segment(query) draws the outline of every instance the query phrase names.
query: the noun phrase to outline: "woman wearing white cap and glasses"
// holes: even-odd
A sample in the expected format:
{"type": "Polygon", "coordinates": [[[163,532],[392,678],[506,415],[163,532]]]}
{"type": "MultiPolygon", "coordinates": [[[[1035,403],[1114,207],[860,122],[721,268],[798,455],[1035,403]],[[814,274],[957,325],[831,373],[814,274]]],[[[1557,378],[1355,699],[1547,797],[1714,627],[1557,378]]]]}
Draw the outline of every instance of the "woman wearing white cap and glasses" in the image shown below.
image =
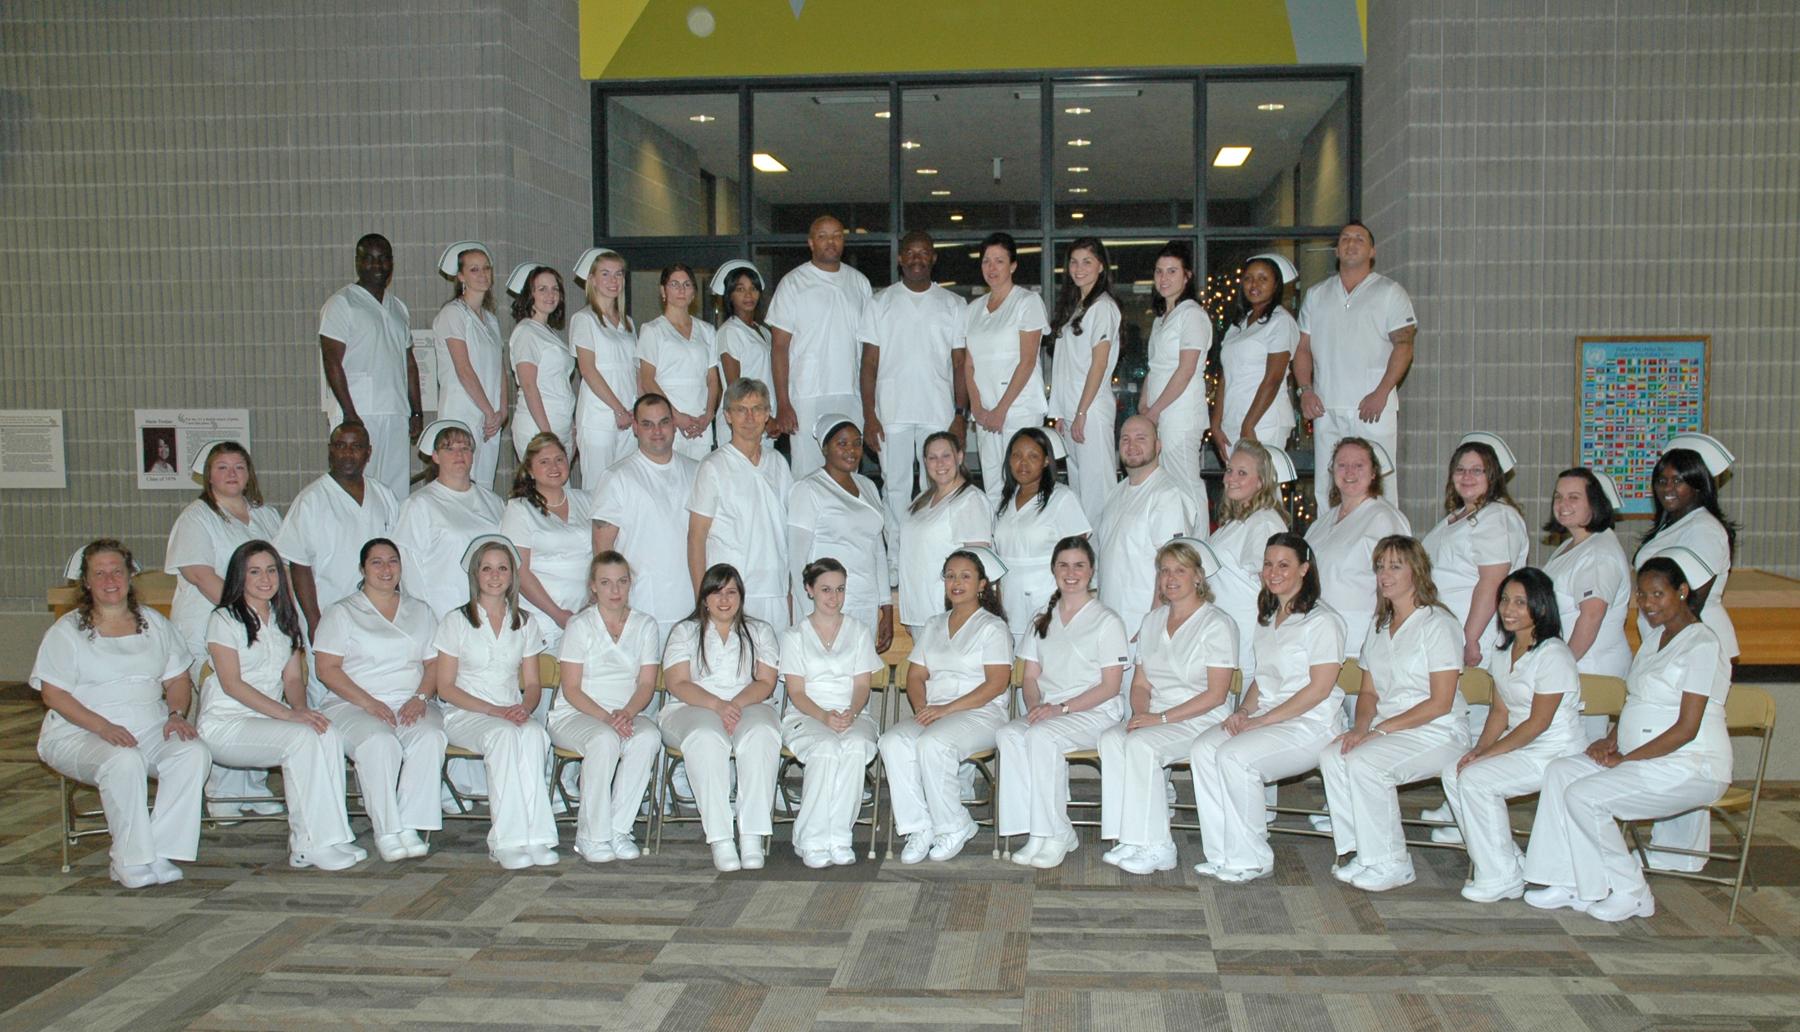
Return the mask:
{"type": "Polygon", "coordinates": [[[1217,446],[1227,456],[1239,440],[1255,441],[1283,448],[1294,425],[1294,411],[1287,387],[1287,368],[1300,336],[1297,322],[1283,305],[1285,289],[1299,278],[1296,268],[1285,256],[1264,252],[1247,260],[1241,274],[1239,293],[1227,315],[1227,327],[1219,356],[1224,378],[1220,405],[1213,410],[1212,429],[1217,446]]]}
{"type": "Polygon", "coordinates": [[[1444,517],[1423,539],[1441,600],[1464,628],[1463,665],[1478,666],[1500,636],[1494,625],[1499,583],[1507,574],[1526,565],[1531,540],[1524,518],[1507,490],[1504,479],[1516,464],[1511,449],[1498,435],[1478,431],[1465,434],[1451,456],[1445,492],[1444,517]]]}
{"type": "Polygon", "coordinates": [[[501,431],[508,416],[502,339],[493,296],[495,274],[490,254],[481,242],[470,240],[451,244],[440,257],[439,271],[455,283],[455,294],[439,311],[433,323],[439,392],[437,409],[440,419],[462,421],[476,437],[470,476],[473,482],[491,489],[498,463],[501,431]]]}
{"type": "Polygon", "coordinates": [[[1624,627],[1633,585],[1632,569],[1613,528],[1620,501],[1617,488],[1610,475],[1578,466],[1559,473],[1551,502],[1552,517],[1543,529],[1555,538],[1564,538],[1542,568],[1554,585],[1562,631],[1582,673],[1625,678],[1633,657],[1624,627]]]}
{"type": "Polygon", "coordinates": [[[627,269],[623,258],[608,248],[590,247],[577,260],[573,279],[585,287],[585,304],[569,318],[569,337],[578,372],[575,443],[579,457],[583,488],[593,491],[608,466],[634,453],[632,407],[639,393],[636,328],[622,309],[627,269]]]}
{"type": "Polygon", "coordinates": [[[993,546],[1012,574],[1001,584],[1001,596],[1008,613],[1016,647],[1023,641],[1036,615],[1058,589],[1052,561],[1059,541],[1072,536],[1086,537],[1093,529],[1074,489],[1057,482],[1058,464],[1065,456],[1060,435],[1034,426],[1015,431],[1008,443],[1003,487],[994,517],[993,546]]]}
{"type": "MultiPolygon", "coordinates": [[[[756,315],[764,290],[761,272],[751,263],[740,258],[724,263],[715,273],[710,284],[711,293],[723,299],[724,313],[716,335],[722,387],[727,387],[741,377],[772,385],[772,336],[769,328],[757,322],[756,315]]],[[[730,439],[731,431],[722,409],[715,421],[718,440],[722,443],[730,439]]],[[[776,400],[770,399],[769,425],[773,427],[776,416],[776,400]]],[[[812,428],[800,427],[805,433],[812,428]]]]}
{"type": "MultiPolygon", "coordinates": [[[[1697,432],[1673,436],[1653,469],[1651,490],[1654,508],[1652,524],[1634,555],[1634,565],[1640,569],[1647,560],[1677,545],[1693,550],[1717,575],[1705,582],[1693,582],[1694,608],[1719,639],[1727,659],[1735,659],[1740,651],[1732,622],[1722,603],[1735,550],[1736,524],[1725,517],[1719,504],[1717,480],[1731,468],[1736,458],[1718,439],[1697,432]]],[[[1650,624],[1640,613],[1639,624],[1640,639],[1650,638],[1650,624]]]]}
{"type": "Polygon", "coordinates": [[[830,413],[821,416],[810,429],[824,454],[824,466],[801,478],[791,489],[787,506],[788,557],[792,573],[792,595],[796,619],[811,610],[810,594],[804,586],[805,572],[818,559],[831,558],[844,565],[847,580],[844,614],[868,626],[874,634],[876,651],[884,653],[893,641],[894,622],[886,532],[886,514],[881,495],[871,481],[857,473],[863,457],[863,439],[856,422],[849,415],[830,413]]]}
{"type": "Polygon", "coordinates": [[[468,600],[468,578],[461,559],[470,542],[485,534],[498,534],[504,506],[492,490],[471,481],[471,468],[477,448],[473,432],[464,422],[441,418],[426,427],[419,440],[419,449],[435,466],[436,477],[402,502],[393,537],[406,557],[402,581],[406,593],[427,603],[439,621],[468,600]]]}
{"type": "Polygon", "coordinates": [[[540,433],[550,433],[571,442],[576,401],[572,380],[576,368],[570,349],[556,333],[564,328],[566,310],[561,276],[554,268],[536,263],[526,263],[516,267],[507,282],[507,292],[514,297],[511,310],[516,325],[507,345],[517,387],[511,430],[515,450],[522,455],[528,443],[540,433]]]}
{"type": "Polygon", "coordinates": [[[1345,620],[1347,656],[1358,656],[1376,607],[1376,582],[1372,560],[1375,543],[1390,535],[1411,535],[1410,521],[1382,496],[1384,479],[1394,471],[1393,459],[1382,445],[1359,437],[1344,437],[1337,441],[1330,458],[1332,482],[1328,509],[1321,513],[1304,534],[1317,556],[1322,597],[1345,620]]]}
{"type": "Polygon", "coordinates": [[[1210,537],[1210,544],[1219,561],[1219,570],[1207,579],[1210,593],[1220,609],[1236,623],[1239,670],[1255,669],[1254,642],[1265,548],[1271,536],[1288,531],[1291,518],[1281,501],[1280,486],[1298,478],[1293,462],[1282,448],[1243,438],[1231,450],[1224,478],[1224,495],[1216,512],[1219,524],[1210,537]]]}

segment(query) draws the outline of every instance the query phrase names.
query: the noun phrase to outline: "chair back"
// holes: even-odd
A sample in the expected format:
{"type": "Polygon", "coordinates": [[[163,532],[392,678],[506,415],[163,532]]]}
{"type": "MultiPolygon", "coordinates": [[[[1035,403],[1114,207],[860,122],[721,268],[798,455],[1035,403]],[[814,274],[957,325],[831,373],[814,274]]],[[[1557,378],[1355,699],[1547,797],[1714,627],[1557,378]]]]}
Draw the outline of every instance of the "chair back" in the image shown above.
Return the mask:
{"type": "Polygon", "coordinates": [[[1627,694],[1625,681],[1621,678],[1583,673],[1580,677],[1583,716],[1599,716],[1616,717],[1621,711],[1627,694]]]}
{"type": "Polygon", "coordinates": [[[1355,657],[1346,658],[1341,668],[1337,681],[1339,688],[1343,690],[1346,695],[1354,696],[1359,694],[1363,679],[1362,671],[1355,657]]]}
{"type": "Polygon", "coordinates": [[[1725,705],[1726,724],[1729,731],[1746,733],[1767,734],[1773,731],[1776,717],[1776,703],[1771,693],[1762,688],[1749,685],[1731,685],[1725,705]]]}
{"type": "Polygon", "coordinates": [[[1490,673],[1486,669],[1479,667],[1466,667],[1459,676],[1458,689],[1468,705],[1492,705],[1495,691],[1495,684],[1490,673]]]}
{"type": "Polygon", "coordinates": [[[1242,669],[1240,669],[1233,671],[1232,678],[1228,688],[1228,694],[1232,696],[1241,696],[1244,690],[1245,681],[1242,669]]]}
{"type": "Polygon", "coordinates": [[[555,689],[560,687],[560,663],[557,657],[547,652],[539,654],[539,667],[540,687],[544,689],[555,689]]]}

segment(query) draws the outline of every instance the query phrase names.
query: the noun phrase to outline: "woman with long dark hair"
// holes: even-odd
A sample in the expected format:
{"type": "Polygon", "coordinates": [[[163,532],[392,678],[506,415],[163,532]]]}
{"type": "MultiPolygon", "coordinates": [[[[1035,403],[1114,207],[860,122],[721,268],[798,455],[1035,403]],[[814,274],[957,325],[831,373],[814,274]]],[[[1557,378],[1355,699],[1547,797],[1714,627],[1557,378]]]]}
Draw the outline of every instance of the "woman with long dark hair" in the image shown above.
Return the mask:
{"type": "Polygon", "coordinates": [[[1049,410],[1068,456],[1069,482],[1077,494],[1090,523],[1096,521],[1119,476],[1114,430],[1117,406],[1111,384],[1118,357],[1122,311],[1112,295],[1113,277],[1106,249],[1097,237],[1082,237],[1071,243],[1064,264],[1065,274],[1050,323],[1055,356],[1052,365],[1049,410]]]}
{"type": "Polygon", "coordinates": [[[1559,473],[1552,493],[1551,518],[1543,528],[1554,540],[1562,539],[1542,568],[1555,587],[1561,628],[1581,673],[1623,678],[1629,671],[1632,654],[1625,630],[1626,612],[1633,588],[1632,568],[1613,528],[1619,499],[1617,489],[1610,476],[1578,466],[1559,473]]]}
{"type": "Polygon", "coordinates": [[[545,649],[554,652],[570,619],[589,603],[588,571],[593,555],[592,493],[570,486],[571,462],[562,439],[547,433],[534,436],[525,447],[513,479],[512,491],[501,518],[500,528],[518,550],[520,591],[524,607],[539,617],[539,624],[546,634],[545,649]]]}
{"type": "Polygon", "coordinates": [[[1155,258],[1152,309],[1156,316],[1148,340],[1148,369],[1143,383],[1139,413],[1155,423],[1161,446],[1160,461],[1201,512],[1206,509],[1206,490],[1200,479],[1200,445],[1210,420],[1203,364],[1212,342],[1211,321],[1197,300],[1198,285],[1190,245],[1179,240],[1166,244],[1155,258]]]}
{"type": "Polygon", "coordinates": [[[1219,350],[1223,379],[1219,406],[1213,410],[1211,427],[1220,453],[1228,455],[1239,441],[1248,440],[1283,449],[1294,426],[1294,410],[1287,388],[1287,369],[1299,339],[1298,324],[1283,303],[1286,290],[1299,276],[1291,261],[1280,255],[1265,252],[1247,260],[1241,273],[1238,294],[1227,316],[1227,329],[1219,350]]]}
{"type": "MultiPolygon", "coordinates": [[[[1740,654],[1735,629],[1722,603],[1735,551],[1737,526],[1723,514],[1718,498],[1717,478],[1726,474],[1736,459],[1720,441],[1705,434],[1688,433],[1671,438],[1652,473],[1653,519],[1633,558],[1634,566],[1641,570],[1646,561],[1678,545],[1694,551],[1715,573],[1713,580],[1693,584],[1693,609],[1716,635],[1728,661],[1740,654]]],[[[1649,639],[1652,628],[1640,611],[1638,622],[1640,641],[1649,639]]]]}
{"type": "Polygon", "coordinates": [[[675,451],[697,460],[705,457],[712,448],[711,425],[717,413],[724,388],[719,372],[716,333],[712,325],[694,319],[689,310],[698,291],[691,268],[678,262],[663,269],[659,280],[663,314],[638,330],[639,392],[661,394],[673,404],[676,427],[675,451]]]}
{"type": "Polygon", "coordinates": [[[572,350],[557,334],[565,328],[566,306],[561,275],[552,267],[530,262],[517,267],[507,281],[507,290],[513,297],[511,312],[516,324],[507,344],[517,390],[511,426],[512,442],[521,455],[531,440],[541,433],[550,433],[565,441],[572,441],[576,398],[572,382],[576,369],[572,350]]]}
{"type": "Polygon", "coordinates": [[[1041,426],[1047,411],[1038,356],[1041,340],[1049,324],[1042,300],[1031,290],[1017,286],[1013,278],[1017,268],[1018,246],[1009,233],[991,233],[980,246],[980,262],[987,293],[968,302],[960,332],[968,357],[964,366],[985,493],[991,506],[998,506],[1001,496],[1006,443],[1014,432],[1027,426],[1041,426]]]}
{"type": "Polygon", "coordinates": [[[1423,539],[1442,602],[1464,628],[1463,665],[1477,667],[1500,639],[1494,618],[1500,582],[1509,573],[1524,566],[1529,558],[1530,535],[1522,514],[1506,488],[1505,479],[1515,464],[1511,449],[1499,436],[1484,432],[1465,433],[1450,459],[1443,504],[1444,516],[1423,539]]]}
{"type": "Polygon", "coordinates": [[[498,463],[501,432],[508,415],[505,365],[500,327],[496,317],[493,293],[495,274],[490,254],[483,243],[471,240],[451,244],[440,258],[439,271],[454,281],[453,297],[439,311],[433,322],[439,388],[437,410],[440,419],[461,421],[472,430],[476,439],[470,479],[491,490],[498,463]]]}
{"type": "Polygon", "coordinates": [[[971,545],[989,545],[993,539],[993,515],[984,495],[970,480],[960,439],[949,431],[937,431],[927,437],[923,447],[926,486],[900,516],[898,551],[899,618],[916,642],[926,622],[943,609],[943,566],[949,554],[971,545]]]}
{"type": "MultiPolygon", "coordinates": [[[[718,357],[722,388],[727,388],[741,378],[753,379],[768,385],[773,385],[772,358],[772,331],[756,318],[765,289],[761,273],[750,261],[736,259],[723,263],[711,281],[711,292],[722,299],[721,321],[717,330],[718,357]]],[[[715,421],[716,440],[722,445],[731,439],[731,430],[722,407],[715,421]]],[[[770,398],[769,427],[773,427],[777,414],[775,400],[770,398]]],[[[773,435],[765,432],[765,441],[773,443],[773,435]]],[[[811,427],[800,427],[802,432],[809,432],[811,427]]]]}
{"type": "Polygon", "coordinates": [[[1004,485],[994,518],[993,547],[1012,573],[1001,585],[1001,597],[1009,615],[1016,646],[1025,637],[1030,622],[1057,590],[1052,561],[1059,542],[1068,537],[1086,537],[1093,529],[1074,490],[1057,482],[1061,438],[1034,426],[1017,430],[1008,443],[1004,485]]]}

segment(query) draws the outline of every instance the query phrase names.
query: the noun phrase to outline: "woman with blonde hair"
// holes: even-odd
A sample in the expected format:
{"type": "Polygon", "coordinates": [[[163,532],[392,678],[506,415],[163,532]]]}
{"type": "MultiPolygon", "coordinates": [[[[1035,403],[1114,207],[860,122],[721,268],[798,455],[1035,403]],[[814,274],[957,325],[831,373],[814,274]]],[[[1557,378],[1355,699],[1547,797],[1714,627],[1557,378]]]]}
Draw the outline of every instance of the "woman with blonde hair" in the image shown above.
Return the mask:
{"type": "Polygon", "coordinates": [[[1225,490],[1216,514],[1218,525],[1208,540],[1218,559],[1218,573],[1207,582],[1220,609],[1237,624],[1238,669],[1255,669],[1254,642],[1264,551],[1271,536],[1288,531],[1292,518],[1281,501],[1281,485],[1297,478],[1293,462],[1281,448],[1241,438],[1230,453],[1223,482],[1225,490]]]}
{"type": "Polygon", "coordinates": [[[495,274],[490,254],[481,242],[470,240],[451,244],[440,258],[439,271],[454,282],[453,296],[439,311],[433,322],[439,388],[437,409],[440,419],[460,420],[472,429],[476,438],[471,477],[474,483],[491,489],[498,464],[501,432],[508,414],[503,339],[495,313],[494,286],[495,274]]]}
{"type": "Polygon", "coordinates": [[[518,548],[520,590],[525,608],[538,616],[547,650],[555,650],[571,617],[589,603],[588,572],[593,556],[592,495],[587,491],[569,486],[570,460],[563,442],[555,434],[541,433],[531,439],[515,473],[511,494],[501,518],[500,531],[518,548]]]}
{"type": "Polygon", "coordinates": [[[575,423],[575,438],[584,489],[593,490],[609,465],[629,456],[634,450],[632,407],[638,395],[636,326],[622,308],[628,268],[622,256],[607,248],[589,247],[577,260],[573,279],[585,287],[585,304],[569,318],[569,341],[574,353],[578,377],[575,423]]]}

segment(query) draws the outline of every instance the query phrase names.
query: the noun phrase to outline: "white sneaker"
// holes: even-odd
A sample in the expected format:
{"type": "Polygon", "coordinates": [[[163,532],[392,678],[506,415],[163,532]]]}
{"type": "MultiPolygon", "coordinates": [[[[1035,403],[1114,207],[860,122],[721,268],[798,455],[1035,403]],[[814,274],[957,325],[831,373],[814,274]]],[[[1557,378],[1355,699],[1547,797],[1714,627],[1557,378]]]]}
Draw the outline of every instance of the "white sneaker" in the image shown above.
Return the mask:
{"type": "Polygon", "coordinates": [[[823,869],[831,866],[831,856],[829,850],[818,850],[796,849],[796,853],[806,867],[813,869],[823,869]]]}
{"type": "Polygon", "coordinates": [[[310,851],[304,852],[294,852],[290,854],[290,865],[296,868],[316,867],[326,871],[336,871],[348,869],[359,862],[353,855],[336,846],[326,846],[310,851]]]}
{"type": "Polygon", "coordinates": [[[919,863],[926,859],[932,844],[932,837],[929,832],[917,832],[908,835],[899,858],[903,864],[911,865],[919,863]]]}
{"type": "Polygon", "coordinates": [[[611,842],[596,842],[578,839],[574,845],[574,851],[585,860],[592,863],[605,863],[613,861],[617,858],[611,842]]]}
{"type": "Polygon", "coordinates": [[[733,843],[728,839],[711,844],[715,868],[722,873],[729,873],[738,871],[742,869],[742,863],[733,843]]]}
{"type": "Polygon", "coordinates": [[[1077,849],[1080,842],[1078,833],[1071,831],[1058,838],[1044,838],[1044,844],[1029,862],[1033,868],[1044,870],[1053,869],[1061,864],[1069,853],[1077,849]]]}
{"type": "Polygon", "coordinates": [[[1275,868],[1271,866],[1264,868],[1218,868],[1212,876],[1223,882],[1237,884],[1250,882],[1273,874],[1275,868]]]}
{"type": "Polygon", "coordinates": [[[1130,856],[1121,861],[1118,866],[1122,870],[1135,875],[1147,875],[1155,872],[1171,870],[1176,866],[1177,854],[1175,847],[1171,842],[1156,846],[1139,848],[1130,856]]]}
{"type": "Polygon", "coordinates": [[[560,858],[557,852],[553,847],[546,845],[536,845],[528,847],[527,852],[534,866],[553,866],[559,863],[560,858]]]}
{"type": "Polygon", "coordinates": [[[1354,857],[1348,861],[1331,869],[1332,876],[1337,880],[1347,884],[1352,883],[1354,878],[1366,869],[1359,857],[1354,857]]]}
{"type": "Polygon", "coordinates": [[[1465,885],[1461,890],[1461,895],[1472,902],[1489,903],[1519,898],[1524,895],[1524,883],[1521,881],[1503,885],[1490,885],[1474,882],[1465,885]]]}
{"type": "Polygon", "coordinates": [[[398,833],[375,835],[375,843],[378,854],[384,862],[392,863],[409,858],[409,853],[398,833]]]}
{"type": "Polygon", "coordinates": [[[1456,820],[1452,807],[1447,803],[1434,808],[1426,809],[1421,811],[1421,818],[1425,820],[1447,822],[1456,820]]]}
{"type": "Polygon", "coordinates": [[[412,829],[406,829],[398,833],[400,840],[406,849],[409,858],[420,858],[429,854],[429,845],[417,831],[412,829]]]}
{"type": "Polygon", "coordinates": [[[765,860],[761,835],[741,835],[739,839],[738,850],[739,859],[743,870],[757,870],[763,868],[765,860]]]}
{"type": "Polygon", "coordinates": [[[1592,905],[1591,901],[1582,900],[1573,889],[1565,886],[1545,886],[1547,887],[1526,891],[1523,895],[1524,901],[1533,908],[1548,910],[1568,908],[1585,913],[1592,905]]]}
{"type": "Polygon", "coordinates": [[[1219,866],[1216,862],[1204,861],[1203,862],[1195,864],[1193,869],[1196,873],[1206,877],[1218,878],[1219,866]]]}
{"type": "Polygon", "coordinates": [[[1277,821],[1279,814],[1275,811],[1266,809],[1264,813],[1264,818],[1265,826],[1272,825],[1277,821]]]}
{"type": "Polygon", "coordinates": [[[353,840],[349,842],[338,844],[335,848],[350,855],[358,862],[368,859],[369,855],[368,851],[359,846],[353,840]]]}
{"type": "Polygon", "coordinates": [[[1371,866],[1365,866],[1363,870],[1351,879],[1351,883],[1354,887],[1370,892],[1386,891],[1412,883],[1416,877],[1410,857],[1371,866]]]}
{"type": "Polygon", "coordinates": [[[1043,849],[1047,843],[1047,839],[1042,836],[1033,835],[1028,837],[1028,843],[1012,853],[1011,858],[1012,862],[1024,866],[1029,866],[1033,860],[1043,849]]]}
{"type": "Polygon", "coordinates": [[[1640,894],[1614,890],[1604,899],[1590,904],[1586,911],[1589,916],[1605,921],[1616,923],[1635,917],[1652,917],[1655,912],[1654,896],[1647,889],[1640,894]]]}
{"type": "Polygon", "coordinates": [[[853,846],[833,846],[829,852],[831,863],[835,866],[847,866],[852,865],[856,862],[857,854],[853,846]]]}
{"type": "Polygon", "coordinates": [[[498,848],[490,850],[490,859],[499,864],[504,870],[522,870],[533,866],[533,858],[528,850],[521,848],[498,848]]]}
{"type": "Polygon", "coordinates": [[[1102,862],[1116,866],[1121,865],[1124,860],[1139,851],[1140,847],[1120,842],[1101,856],[1102,862]]]}
{"type": "Polygon", "coordinates": [[[159,858],[150,864],[150,869],[155,873],[159,884],[167,884],[183,880],[184,874],[180,868],[166,858],[159,858]]]}
{"type": "Polygon", "coordinates": [[[129,889],[139,889],[159,884],[159,879],[151,864],[120,867],[112,864],[109,872],[112,880],[129,889]]]}
{"type": "Polygon", "coordinates": [[[613,854],[616,858],[622,860],[630,860],[639,858],[642,854],[640,848],[630,834],[614,835],[611,845],[613,854]]]}
{"type": "Polygon", "coordinates": [[[271,798],[245,804],[241,807],[244,812],[264,816],[278,815],[287,812],[284,802],[271,798]]]}
{"type": "Polygon", "coordinates": [[[1314,814],[1308,816],[1308,820],[1313,829],[1322,832],[1329,832],[1333,830],[1331,820],[1329,814],[1314,814]]]}
{"type": "Polygon", "coordinates": [[[1439,827],[1431,829],[1430,840],[1435,843],[1446,844],[1464,844],[1464,838],[1459,828],[1455,827],[1439,827]]]}
{"type": "Polygon", "coordinates": [[[929,859],[939,862],[947,861],[957,856],[967,844],[979,832],[979,826],[972,821],[961,830],[938,836],[933,842],[928,853],[929,859]]]}

